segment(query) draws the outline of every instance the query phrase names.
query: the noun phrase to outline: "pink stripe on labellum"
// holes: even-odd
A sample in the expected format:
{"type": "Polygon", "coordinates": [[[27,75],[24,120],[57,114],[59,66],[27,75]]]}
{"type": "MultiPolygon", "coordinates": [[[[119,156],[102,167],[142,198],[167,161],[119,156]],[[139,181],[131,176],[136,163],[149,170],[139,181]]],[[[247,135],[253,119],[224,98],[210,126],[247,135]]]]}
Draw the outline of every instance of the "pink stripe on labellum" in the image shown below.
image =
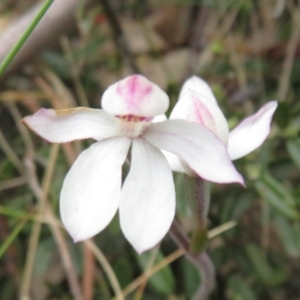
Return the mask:
{"type": "Polygon", "coordinates": [[[152,88],[151,84],[144,79],[144,78],[139,75],[134,75],[130,77],[125,82],[123,81],[118,84],[117,88],[117,92],[124,100],[129,111],[134,111],[141,103],[142,100],[149,99],[147,96],[152,92],[152,88]]]}

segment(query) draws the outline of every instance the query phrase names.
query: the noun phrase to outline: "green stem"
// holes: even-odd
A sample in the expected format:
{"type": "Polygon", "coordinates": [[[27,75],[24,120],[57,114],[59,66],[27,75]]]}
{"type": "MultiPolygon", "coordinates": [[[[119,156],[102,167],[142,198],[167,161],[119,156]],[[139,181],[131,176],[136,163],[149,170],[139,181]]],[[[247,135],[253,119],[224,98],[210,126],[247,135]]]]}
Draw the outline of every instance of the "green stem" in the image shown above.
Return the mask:
{"type": "Polygon", "coordinates": [[[215,285],[215,269],[213,264],[210,258],[205,251],[200,252],[196,253],[191,252],[191,241],[186,234],[178,222],[174,219],[169,232],[171,237],[178,246],[185,250],[187,258],[197,267],[201,277],[201,284],[198,289],[193,299],[196,300],[204,300],[208,299],[209,295],[213,289],[215,285]]]}
{"type": "Polygon", "coordinates": [[[207,216],[210,202],[210,198],[209,183],[205,181],[199,177],[186,177],[187,183],[187,197],[189,201],[191,209],[193,213],[194,223],[194,227],[191,239],[190,247],[190,251],[195,255],[203,251],[207,245],[208,240],[207,229],[207,216]]]}
{"type": "Polygon", "coordinates": [[[55,0],[46,0],[45,4],[42,7],[32,22],[25,31],[24,33],[12,49],[8,54],[0,66],[0,78],[4,72],[13,59],[35,28],[47,11],[54,1],[55,0]]]}

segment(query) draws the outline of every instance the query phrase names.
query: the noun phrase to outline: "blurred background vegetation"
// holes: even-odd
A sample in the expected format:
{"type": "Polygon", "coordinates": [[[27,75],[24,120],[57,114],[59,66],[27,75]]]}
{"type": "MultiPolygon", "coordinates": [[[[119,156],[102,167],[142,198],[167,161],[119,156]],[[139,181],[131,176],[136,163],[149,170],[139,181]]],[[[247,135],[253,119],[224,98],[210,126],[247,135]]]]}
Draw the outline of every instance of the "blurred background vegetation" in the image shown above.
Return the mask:
{"type": "MultiPolygon", "coordinates": [[[[270,136],[260,149],[235,162],[236,167],[244,176],[247,188],[236,185],[211,185],[211,205],[209,215],[209,228],[213,229],[233,220],[237,222],[235,227],[211,239],[207,250],[216,267],[217,277],[216,288],[209,299],[258,300],[300,300],[300,222],[299,218],[300,196],[300,62],[300,3],[292,0],[160,0],[58,1],[54,2],[58,10],[44,27],[36,27],[37,38],[28,39],[26,53],[21,51],[18,63],[12,66],[1,80],[0,87],[0,300],[29,299],[68,299],[87,299],[161,299],[178,300],[191,299],[200,283],[198,272],[168,236],[162,242],[160,247],[138,256],[121,233],[117,215],[108,228],[89,242],[74,245],[60,224],[58,210],[59,193],[66,173],[80,151],[93,141],[76,142],[59,146],[50,144],[26,130],[20,122],[21,118],[43,107],[65,108],[77,106],[88,106],[98,108],[101,95],[108,85],[135,72],[140,72],[165,89],[170,96],[172,108],[176,102],[183,80],[194,74],[202,77],[210,84],[229,123],[231,129],[244,117],[253,113],[267,101],[275,99],[279,100],[270,136]],[[114,272],[125,297],[114,298],[119,285],[114,281],[114,272]],[[59,9],[66,4],[68,9],[59,9]],[[154,269],[155,274],[147,279],[154,269]],[[111,11],[105,6],[109,3],[111,11]]],[[[0,4],[0,59],[9,47],[9,41],[25,29],[21,22],[37,4],[36,0],[2,0],[0,4]],[[6,35],[13,27],[16,33],[6,35]]],[[[177,185],[177,217],[188,234],[192,230],[191,211],[185,198],[185,180],[182,174],[174,174],[177,185]]]]}

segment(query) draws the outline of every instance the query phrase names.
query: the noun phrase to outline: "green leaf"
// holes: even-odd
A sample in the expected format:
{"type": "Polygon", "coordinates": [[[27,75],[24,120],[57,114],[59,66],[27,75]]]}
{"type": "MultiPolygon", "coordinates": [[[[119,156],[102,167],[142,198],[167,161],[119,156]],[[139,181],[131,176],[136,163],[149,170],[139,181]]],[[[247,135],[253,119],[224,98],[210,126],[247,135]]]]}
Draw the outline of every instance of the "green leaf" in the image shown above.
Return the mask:
{"type": "Polygon", "coordinates": [[[290,156],[295,164],[299,169],[300,171],[300,139],[294,139],[296,140],[291,140],[287,141],[286,145],[287,147],[288,152],[290,156]]]}
{"type": "Polygon", "coordinates": [[[221,218],[221,223],[223,223],[233,219],[237,219],[249,209],[253,203],[253,199],[254,195],[251,191],[244,191],[241,193],[232,193],[232,195],[228,195],[224,200],[225,200],[222,204],[222,208],[220,212],[221,218]]]}
{"type": "Polygon", "coordinates": [[[296,206],[297,202],[296,201],[293,197],[289,190],[281,183],[271,176],[269,173],[265,172],[264,172],[261,179],[266,184],[277,194],[289,205],[293,207],[296,206]]]}
{"type": "Polygon", "coordinates": [[[283,187],[280,183],[272,179],[264,177],[262,181],[257,181],[255,184],[256,189],[264,200],[266,201],[275,209],[281,214],[291,219],[298,219],[298,213],[294,206],[295,201],[289,192],[285,189],[283,187]]]}
{"type": "Polygon", "coordinates": [[[232,276],[229,281],[229,285],[230,289],[231,299],[254,300],[256,300],[257,299],[253,291],[250,287],[246,281],[241,278],[237,276],[232,276]]]}
{"type": "Polygon", "coordinates": [[[286,275],[282,270],[278,269],[279,270],[274,270],[269,263],[267,259],[265,254],[261,248],[256,245],[252,244],[248,244],[246,248],[246,252],[249,258],[252,263],[256,273],[259,278],[259,279],[263,280],[264,283],[270,285],[276,285],[281,283],[286,280],[286,275]]]}
{"type": "MultiPolygon", "coordinates": [[[[165,295],[169,295],[173,293],[175,286],[175,280],[172,273],[170,266],[166,266],[157,273],[149,278],[149,283],[151,287],[159,293],[165,295]]],[[[142,255],[138,256],[138,261],[143,271],[145,271],[147,267],[152,251],[148,251],[148,252],[142,254],[142,255]]],[[[164,255],[159,251],[158,252],[154,264],[158,263],[164,259],[164,255]]]]}
{"type": "Polygon", "coordinates": [[[277,227],[279,232],[279,236],[284,247],[288,255],[293,258],[299,258],[300,256],[300,223],[298,222],[292,222],[283,217],[279,216],[276,216],[275,221],[275,223],[277,227]]]}
{"type": "Polygon", "coordinates": [[[129,259],[124,255],[118,257],[117,261],[113,264],[113,268],[120,284],[123,287],[128,285],[134,278],[133,270],[132,265],[129,259]]]}
{"type": "Polygon", "coordinates": [[[40,275],[45,274],[47,270],[51,257],[53,254],[53,252],[57,251],[57,247],[54,240],[51,238],[47,238],[39,242],[35,258],[35,265],[34,263],[35,272],[40,275]]]}
{"type": "Polygon", "coordinates": [[[182,284],[184,288],[184,291],[185,299],[193,299],[192,297],[195,293],[200,284],[200,279],[199,272],[195,266],[188,260],[186,259],[182,259],[181,261],[180,259],[181,270],[180,270],[183,276],[182,277],[182,284]]]}

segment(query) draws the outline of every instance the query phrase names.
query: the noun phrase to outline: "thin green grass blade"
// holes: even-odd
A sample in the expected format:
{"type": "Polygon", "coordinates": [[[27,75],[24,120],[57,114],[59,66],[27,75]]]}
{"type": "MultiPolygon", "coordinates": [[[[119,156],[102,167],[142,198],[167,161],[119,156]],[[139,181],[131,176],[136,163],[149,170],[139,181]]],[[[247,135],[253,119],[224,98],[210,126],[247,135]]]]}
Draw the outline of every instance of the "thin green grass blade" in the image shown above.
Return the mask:
{"type": "Polygon", "coordinates": [[[35,28],[47,11],[54,1],[55,0],[47,0],[32,22],[25,31],[24,33],[12,49],[8,54],[0,66],[0,77],[2,76],[4,72],[11,62],[20,49],[26,41],[31,34],[35,28]]]}
{"type": "Polygon", "coordinates": [[[2,256],[10,245],[18,235],[23,228],[27,222],[29,220],[25,220],[16,225],[12,232],[11,233],[4,242],[1,246],[0,249],[0,259],[2,256]]]}

